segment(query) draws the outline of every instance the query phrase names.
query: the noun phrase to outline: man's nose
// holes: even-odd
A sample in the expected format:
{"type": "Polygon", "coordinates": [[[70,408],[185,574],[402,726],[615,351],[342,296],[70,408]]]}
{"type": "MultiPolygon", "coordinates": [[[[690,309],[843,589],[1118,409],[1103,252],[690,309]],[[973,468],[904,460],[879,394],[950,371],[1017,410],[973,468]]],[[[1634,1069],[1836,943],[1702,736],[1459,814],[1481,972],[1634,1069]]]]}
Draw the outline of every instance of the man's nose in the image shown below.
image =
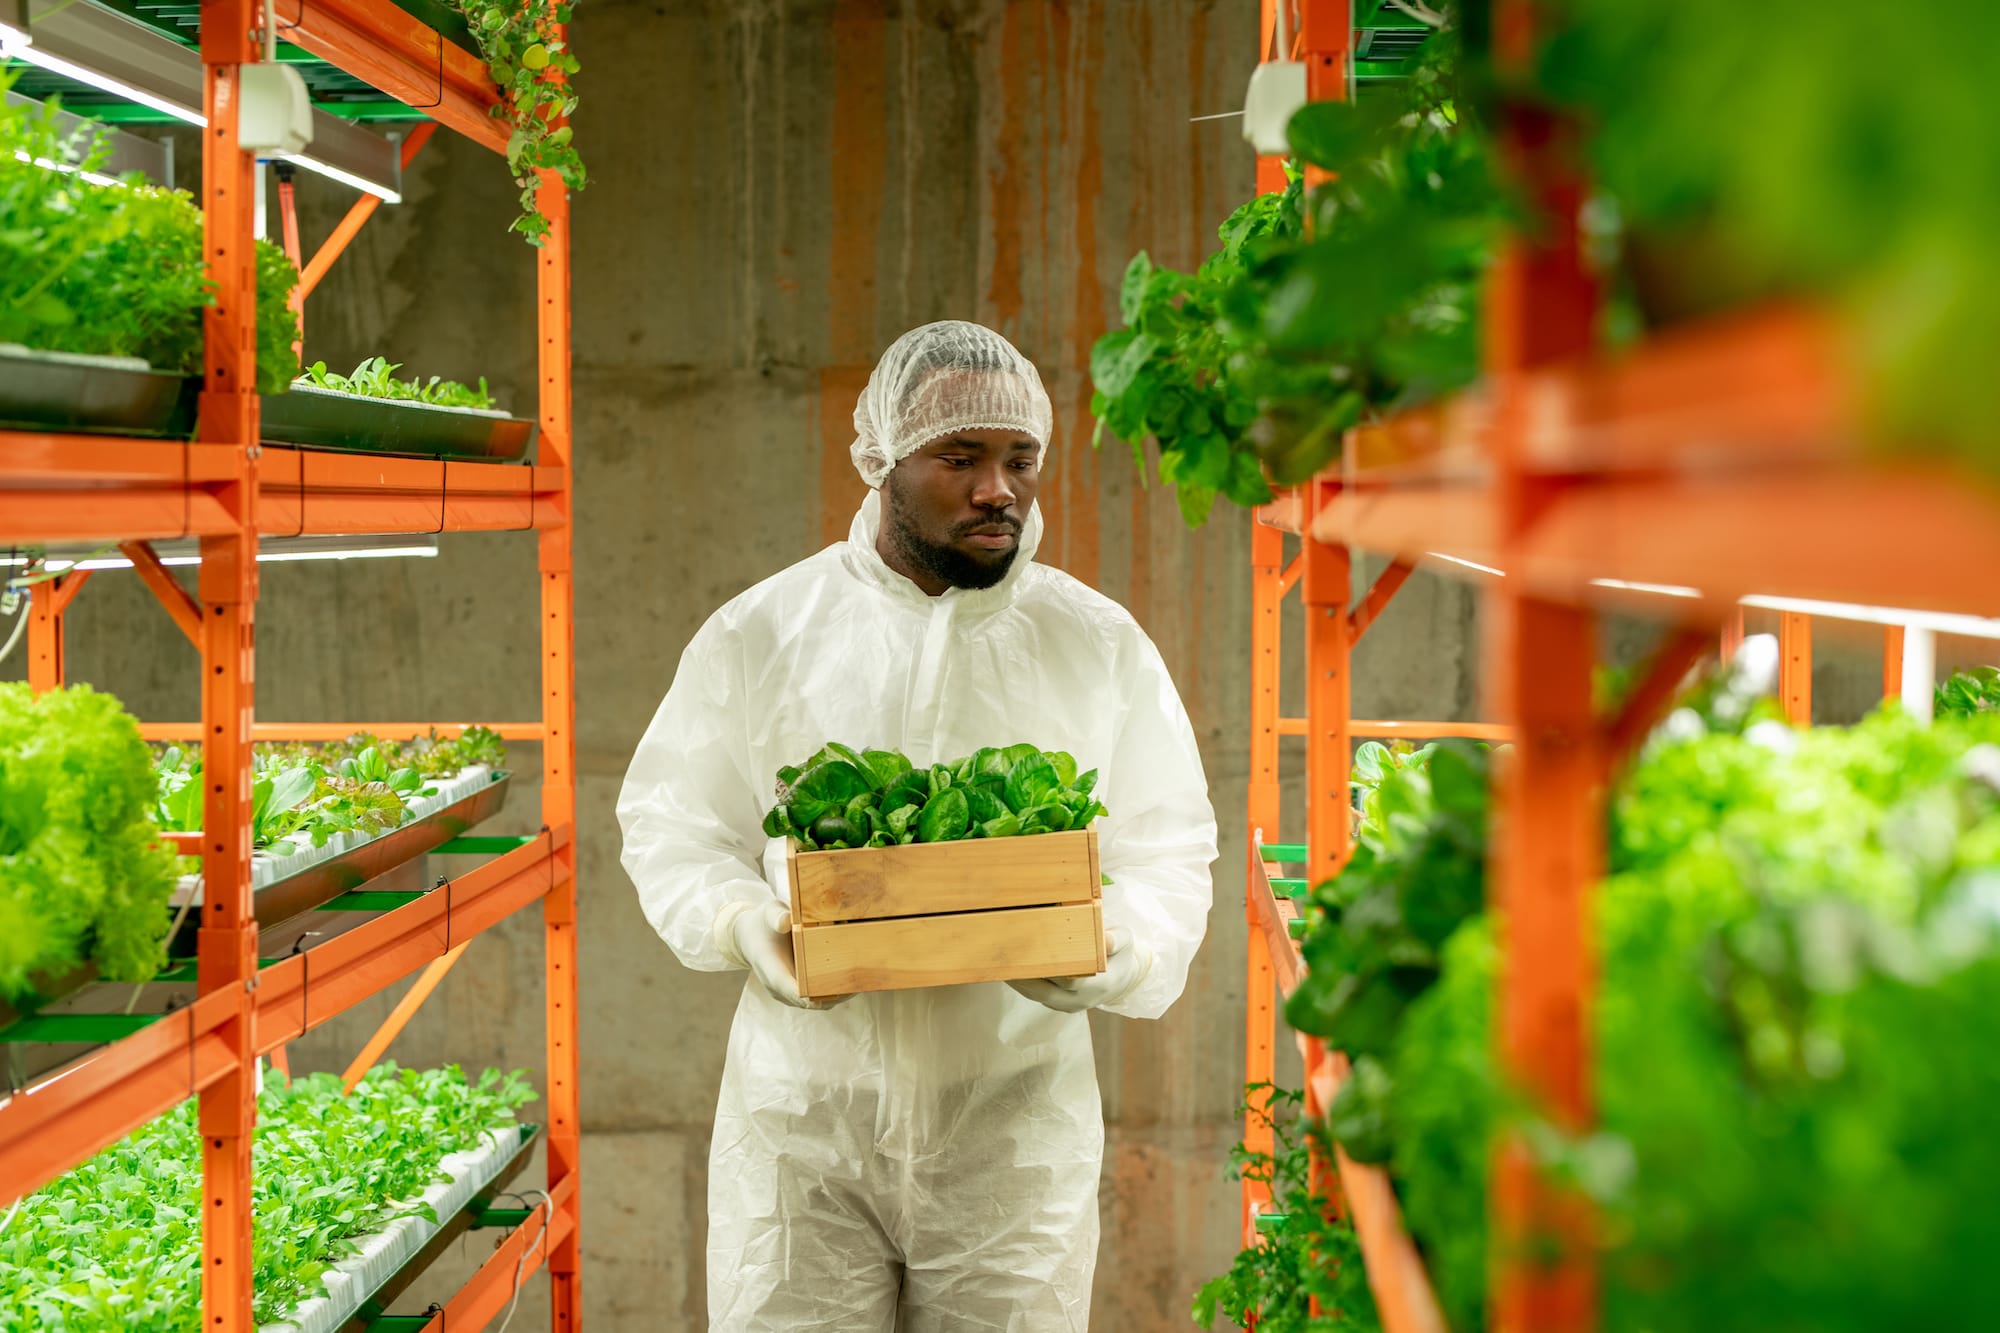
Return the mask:
{"type": "Polygon", "coordinates": [[[1019,498],[1012,479],[1004,465],[978,469],[971,497],[972,505],[983,509],[1002,510],[1012,507],[1019,498]]]}

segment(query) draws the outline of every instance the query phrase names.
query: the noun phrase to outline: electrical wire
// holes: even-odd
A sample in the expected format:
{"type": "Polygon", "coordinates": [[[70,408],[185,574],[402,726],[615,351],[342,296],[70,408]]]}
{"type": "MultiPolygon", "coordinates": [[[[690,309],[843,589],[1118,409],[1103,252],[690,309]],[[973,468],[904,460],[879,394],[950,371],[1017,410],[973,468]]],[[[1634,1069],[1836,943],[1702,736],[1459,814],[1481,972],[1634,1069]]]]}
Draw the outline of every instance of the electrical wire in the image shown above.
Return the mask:
{"type": "Polygon", "coordinates": [[[1419,0],[1385,0],[1390,6],[1406,16],[1433,28],[1444,28],[1448,21],[1446,16],[1430,8],[1419,0]]]}
{"type": "MultiPolygon", "coordinates": [[[[196,885],[191,886],[172,923],[166,936],[166,942],[169,946],[172,940],[179,934],[192,905],[201,882],[198,876],[196,885]]],[[[151,983],[142,981],[134,985],[133,991],[124,1011],[128,1016],[133,1013],[145,986],[151,983]]]]}
{"type": "Polygon", "coordinates": [[[6,596],[20,599],[21,603],[14,625],[4,644],[0,646],[0,662],[4,662],[18,644],[27,626],[30,616],[30,610],[27,599],[9,589],[6,596]]]}
{"type": "Polygon", "coordinates": [[[525,1201],[525,1194],[540,1195],[540,1202],[534,1205],[534,1210],[542,1215],[542,1222],[534,1240],[524,1246],[518,1259],[513,1282],[513,1293],[506,1313],[496,1333],[505,1333],[515,1313],[521,1292],[522,1277],[528,1259],[546,1235],[553,1210],[552,1200],[544,1191],[532,1189],[523,1192],[510,1192],[495,1197],[511,1197],[525,1201]]]}

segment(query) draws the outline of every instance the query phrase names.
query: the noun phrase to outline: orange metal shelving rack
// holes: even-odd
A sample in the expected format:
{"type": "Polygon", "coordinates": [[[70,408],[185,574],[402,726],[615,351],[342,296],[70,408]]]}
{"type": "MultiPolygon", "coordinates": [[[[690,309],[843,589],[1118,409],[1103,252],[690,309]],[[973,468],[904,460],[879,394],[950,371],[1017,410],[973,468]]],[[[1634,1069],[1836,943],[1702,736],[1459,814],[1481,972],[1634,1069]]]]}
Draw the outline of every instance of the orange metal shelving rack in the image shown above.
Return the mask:
{"type": "MultiPolygon", "coordinates": [[[[197,1000],[0,1104],[0,1178],[10,1196],[36,1188],[184,1099],[197,1096],[204,1146],[203,1327],[222,1333],[253,1333],[250,1257],[253,1092],[257,1059],[434,961],[520,909],[541,905],[546,953],[547,1205],[508,1233],[473,1278],[430,1319],[430,1331],[481,1327],[507,1304],[518,1278],[545,1264],[551,1273],[553,1328],[568,1333],[579,1327],[579,1133],[577,1037],[569,216],[567,190],[546,174],[539,198],[552,232],[536,256],[540,464],[525,466],[262,449],[254,371],[253,161],[237,142],[239,70],[261,57],[252,35],[262,9],[248,0],[207,0],[202,11],[204,244],[217,299],[205,316],[206,372],[195,443],[0,432],[0,537],[17,544],[116,540],[202,657],[202,721],[147,728],[150,735],[202,740],[205,778],[197,1000]],[[543,828],[534,838],[408,903],[260,971],[250,878],[252,745],[256,739],[424,729],[424,724],[268,725],[254,720],[254,645],[259,536],[532,529],[539,546],[542,716],[500,730],[543,744],[543,828]],[[193,536],[201,543],[197,592],[190,597],[161,569],[146,542],[193,536]]],[[[504,152],[507,136],[484,65],[387,0],[313,0],[285,30],[284,37],[489,149],[504,152]]],[[[89,575],[78,571],[36,587],[29,629],[29,680],[39,690],[63,683],[63,615],[89,575]]],[[[318,278],[354,232],[344,225],[310,267],[318,278]]]]}
{"type": "MultiPolygon", "coordinates": [[[[1775,306],[1669,332],[1616,359],[1594,354],[1597,297],[1572,229],[1512,241],[1488,280],[1486,380],[1465,396],[1350,433],[1338,463],[1260,512],[1253,533],[1247,1080],[1271,1078],[1277,996],[1296,986],[1302,960],[1287,930],[1298,911],[1274,892],[1266,859],[1305,862],[1308,885],[1335,874],[1349,854],[1351,742],[1368,734],[1511,738],[1512,754],[1496,770],[1497,827],[1488,880],[1503,923],[1497,1042],[1501,1066],[1560,1121],[1580,1128],[1590,1121],[1592,963],[1586,927],[1589,895],[1603,871],[1604,790],[1701,656],[1742,638],[1739,599],[1751,594],[2000,615],[2000,492],[1939,462],[1885,458],[1865,448],[1843,329],[1822,311],[1775,306]],[[1484,594],[1489,726],[1365,723],[1350,719],[1349,651],[1416,561],[1434,553],[1497,572],[1484,594]],[[1626,701],[1609,717],[1592,710],[1596,606],[1621,604],[1635,589],[1678,593],[1646,603],[1674,623],[1626,701]],[[1280,737],[1307,737],[1308,843],[1277,849],[1280,737]],[[1306,720],[1280,717],[1281,606],[1296,586],[1306,609],[1306,720]],[[1367,549],[1393,559],[1371,590],[1350,607],[1352,553],[1367,549]],[[1300,552],[1287,563],[1286,535],[1300,538],[1300,552]]],[[[1492,1326],[1501,1333],[1586,1333],[1598,1320],[1588,1210],[1536,1172],[1517,1144],[1500,1144],[1495,1161],[1492,1326]],[[1560,1242],[1553,1262],[1531,1261],[1530,1237],[1560,1242]]],[[[1388,1333],[1433,1333],[1444,1325],[1384,1174],[1338,1157],[1338,1206],[1354,1223],[1388,1333]]],[[[1510,169],[1558,218],[1574,218],[1580,193],[1564,128],[1532,109],[1511,108],[1500,130],[1510,169]]],[[[1779,618],[1782,705],[1796,723],[1811,720],[1811,622],[1789,612],[1779,618]]],[[[1307,59],[1340,61],[1347,37],[1345,0],[1298,0],[1307,59]]],[[[1495,5],[1496,57],[1521,68],[1533,42],[1530,0],[1495,5]]],[[[1303,1037],[1309,1110],[1323,1107],[1337,1090],[1346,1061],[1303,1037]]],[[[1884,642],[1884,694],[1900,689],[1900,631],[1884,642]]],[[[1245,1184],[1242,1223],[1249,1244],[1263,1192],[1245,1184]]],[[[1249,1146],[1268,1148],[1268,1137],[1246,1126],[1249,1146]]],[[[1283,183],[1264,165],[1260,189],[1283,183]]],[[[1341,96],[1337,81],[1311,95],[1341,96]]]]}

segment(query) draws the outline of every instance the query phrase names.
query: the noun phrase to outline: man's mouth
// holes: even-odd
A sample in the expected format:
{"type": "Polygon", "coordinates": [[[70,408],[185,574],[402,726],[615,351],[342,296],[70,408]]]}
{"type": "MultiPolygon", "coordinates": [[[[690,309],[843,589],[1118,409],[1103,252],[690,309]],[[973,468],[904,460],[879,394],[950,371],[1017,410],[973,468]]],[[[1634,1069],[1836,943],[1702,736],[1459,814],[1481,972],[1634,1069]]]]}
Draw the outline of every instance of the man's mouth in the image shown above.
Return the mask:
{"type": "Polygon", "coordinates": [[[1019,528],[1015,525],[1000,523],[975,525],[964,533],[965,538],[977,546],[992,550],[1005,550],[1017,541],[1019,528]]]}

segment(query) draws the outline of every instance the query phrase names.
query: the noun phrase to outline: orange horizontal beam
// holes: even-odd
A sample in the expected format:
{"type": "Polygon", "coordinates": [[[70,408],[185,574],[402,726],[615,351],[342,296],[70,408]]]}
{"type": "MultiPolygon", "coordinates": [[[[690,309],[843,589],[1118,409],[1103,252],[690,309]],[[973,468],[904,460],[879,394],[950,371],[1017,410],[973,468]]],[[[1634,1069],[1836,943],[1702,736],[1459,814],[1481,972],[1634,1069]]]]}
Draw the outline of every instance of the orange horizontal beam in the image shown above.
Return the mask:
{"type": "Polygon", "coordinates": [[[219,1029],[234,1013],[234,996],[217,990],[115,1044],[100,1055],[0,1103],[0,1203],[9,1205],[237,1069],[236,1055],[219,1029]]]}
{"type": "Polygon", "coordinates": [[[259,530],[265,535],[341,534],[345,535],[540,528],[560,525],[565,516],[561,469],[510,464],[392,457],[383,455],[266,448],[260,467],[259,530]]]}
{"type": "MultiPolygon", "coordinates": [[[[293,741],[336,742],[361,733],[392,739],[426,736],[434,729],[441,737],[457,739],[469,726],[484,726],[508,740],[539,741],[545,737],[545,725],[539,722],[486,724],[454,722],[448,723],[402,722],[310,723],[259,722],[252,725],[252,741],[273,742],[293,741]]],[[[202,726],[199,722],[140,722],[139,731],[143,740],[161,742],[198,740],[202,726]]]]}
{"type": "MultiPolygon", "coordinates": [[[[1335,1142],[1334,1149],[1342,1196],[1358,1239],[1384,1333],[1447,1333],[1447,1328],[1421,1257],[1405,1226],[1389,1177],[1382,1168],[1354,1162],[1335,1142]]],[[[1345,1055],[1330,1052],[1318,1089],[1322,1106],[1329,1106],[1350,1071],[1345,1055]]]]}
{"type": "Polygon", "coordinates": [[[1279,901],[1272,892],[1268,868],[1259,857],[1253,860],[1250,898],[1255,914],[1255,926],[1265,939],[1274,976],[1282,993],[1288,998],[1299,984],[1301,968],[1298,944],[1289,935],[1288,922],[1296,917],[1296,910],[1290,900],[1279,901]]]}
{"type": "MultiPolygon", "coordinates": [[[[1348,733],[1355,738],[1389,739],[1431,739],[1451,737],[1505,742],[1512,739],[1512,729],[1504,724],[1467,722],[1423,721],[1395,721],[1358,719],[1349,722],[1348,733]]],[[[1282,736],[1305,736],[1308,732],[1308,718],[1280,718],[1277,732],[1282,736]]]]}
{"type": "MultiPolygon", "coordinates": [[[[0,1192],[15,1197],[28,1193],[238,1068],[236,1053],[218,1029],[232,1016],[234,997],[220,989],[105,1048],[76,1066],[0,1103],[0,1192]]],[[[256,981],[258,1054],[263,1054],[322,1024],[544,895],[571,875],[570,829],[553,829],[419,899],[262,971],[256,981]]]]}
{"type": "Polygon", "coordinates": [[[517,1284],[525,1282],[568,1237],[575,1228],[576,1175],[574,1170],[549,1187],[547,1203],[537,1200],[538,1207],[498,1243],[495,1249],[462,1288],[425,1325],[422,1333],[451,1333],[455,1330],[484,1328],[512,1302],[517,1284]]]}
{"type": "MultiPolygon", "coordinates": [[[[1565,602],[1599,601],[1615,595],[1591,586],[1598,579],[1696,589],[1712,618],[1747,595],[1760,594],[1994,616],[2000,614],[2000,583],[1985,574],[2000,563],[2000,494],[1992,483],[1940,464],[1855,465],[1768,469],[1736,475],[1599,477],[1558,491],[1517,544],[1509,571],[1542,597],[1565,602]]],[[[1407,555],[1435,549],[1438,532],[1454,534],[1449,553],[1484,564],[1494,563],[1496,498],[1485,490],[1396,488],[1331,496],[1314,525],[1318,540],[1407,555]]]]}
{"type": "Polygon", "coordinates": [[[503,121],[490,114],[500,98],[482,60],[442,38],[435,30],[387,0],[311,0],[285,25],[284,38],[487,148],[504,153],[509,133],[503,121]]]}
{"type": "Polygon", "coordinates": [[[539,837],[420,898],[262,971],[259,976],[257,1049],[261,1055],[314,1029],[538,899],[570,875],[569,829],[545,830],[539,837]]]}
{"type": "MultiPolygon", "coordinates": [[[[232,533],[238,529],[217,492],[234,481],[234,445],[0,432],[0,541],[134,541],[232,533]]],[[[265,447],[259,466],[258,528],[266,536],[383,534],[557,527],[567,520],[568,502],[561,468],[265,447]]]]}

